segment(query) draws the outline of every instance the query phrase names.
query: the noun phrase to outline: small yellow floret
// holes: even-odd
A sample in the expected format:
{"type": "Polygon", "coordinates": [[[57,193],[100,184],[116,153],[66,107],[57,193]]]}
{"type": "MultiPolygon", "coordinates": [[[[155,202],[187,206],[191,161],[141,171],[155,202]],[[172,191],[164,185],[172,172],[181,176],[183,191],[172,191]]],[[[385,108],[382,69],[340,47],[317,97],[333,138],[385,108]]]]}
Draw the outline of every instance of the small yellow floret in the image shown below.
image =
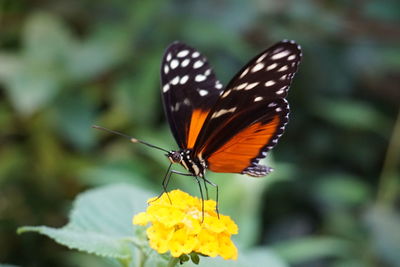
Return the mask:
{"type": "Polygon", "coordinates": [[[149,207],[146,212],[142,212],[134,216],[133,220],[133,224],[141,225],[152,224],[146,231],[151,247],[160,253],[165,253],[169,250],[173,257],[178,257],[184,254],[195,252],[212,257],[220,256],[225,259],[237,259],[237,249],[231,239],[231,234],[238,234],[238,227],[228,216],[220,215],[219,219],[215,210],[216,202],[212,200],[208,200],[204,201],[204,220],[203,222],[202,204],[201,200],[186,193],[179,190],[174,190],[167,194],[165,193],[159,198],[152,198],[148,200],[149,207]]]}

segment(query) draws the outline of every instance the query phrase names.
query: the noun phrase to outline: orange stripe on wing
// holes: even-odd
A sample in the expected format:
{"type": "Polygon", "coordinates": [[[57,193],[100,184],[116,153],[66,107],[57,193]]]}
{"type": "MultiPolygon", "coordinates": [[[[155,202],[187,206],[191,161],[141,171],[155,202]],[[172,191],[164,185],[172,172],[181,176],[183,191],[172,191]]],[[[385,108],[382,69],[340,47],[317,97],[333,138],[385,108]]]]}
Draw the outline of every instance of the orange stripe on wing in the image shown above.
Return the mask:
{"type": "Polygon", "coordinates": [[[209,111],[205,111],[200,109],[195,109],[192,114],[191,119],[188,135],[187,148],[189,149],[193,148],[194,145],[196,141],[200,131],[201,130],[205,120],[207,117],[209,111]]]}
{"type": "Polygon", "coordinates": [[[240,173],[251,164],[251,160],[257,156],[262,148],[269,143],[275,134],[280,124],[280,120],[278,116],[274,116],[272,120],[268,123],[264,124],[261,122],[255,123],[244,129],[233,137],[216,151],[208,158],[209,169],[215,172],[240,173]]]}

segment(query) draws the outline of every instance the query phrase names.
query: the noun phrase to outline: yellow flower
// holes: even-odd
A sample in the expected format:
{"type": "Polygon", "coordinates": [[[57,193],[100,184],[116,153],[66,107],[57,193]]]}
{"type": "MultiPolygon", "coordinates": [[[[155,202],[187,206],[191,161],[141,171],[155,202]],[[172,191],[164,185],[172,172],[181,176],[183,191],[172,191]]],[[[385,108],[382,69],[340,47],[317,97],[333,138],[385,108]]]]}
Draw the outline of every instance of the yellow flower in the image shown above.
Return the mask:
{"type": "Polygon", "coordinates": [[[151,247],[160,253],[165,253],[169,251],[173,257],[179,257],[184,254],[195,252],[212,257],[220,256],[225,259],[237,259],[237,249],[230,238],[232,234],[238,234],[238,227],[229,216],[219,215],[215,212],[216,203],[213,199],[204,201],[204,222],[202,211],[202,202],[198,197],[193,197],[186,193],[179,190],[174,190],[169,193],[170,201],[166,192],[158,199],[153,197],[147,201],[149,205],[146,212],[142,212],[134,216],[133,220],[133,224],[142,225],[152,224],[147,230],[147,235],[151,247]]]}

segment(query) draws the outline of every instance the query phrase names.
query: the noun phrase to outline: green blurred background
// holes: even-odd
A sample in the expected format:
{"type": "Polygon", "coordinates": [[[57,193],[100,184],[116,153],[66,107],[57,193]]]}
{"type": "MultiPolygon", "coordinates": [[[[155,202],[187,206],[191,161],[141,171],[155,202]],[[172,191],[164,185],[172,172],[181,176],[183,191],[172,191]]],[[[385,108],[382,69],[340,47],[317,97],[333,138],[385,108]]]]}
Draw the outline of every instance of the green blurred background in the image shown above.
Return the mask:
{"type": "MultiPolygon", "coordinates": [[[[291,266],[400,266],[399,158],[400,148],[400,122],[398,118],[400,95],[400,1],[302,1],[225,0],[179,1],[1,0],[0,7],[0,262],[24,266],[87,266],[96,261],[89,256],[67,250],[45,237],[33,234],[17,235],[16,228],[23,225],[45,225],[60,227],[66,223],[72,200],[82,191],[104,184],[126,182],[159,193],[163,175],[168,163],[163,154],[139,145],[130,144],[122,138],[94,130],[89,126],[97,124],[123,132],[169,149],[177,148],[162,111],[159,70],[163,51],[173,40],[181,40],[202,51],[209,59],[224,84],[253,56],[281,39],[295,39],[303,48],[303,59],[288,98],[291,105],[290,123],[279,144],[268,158],[268,162],[276,171],[269,177],[258,179],[238,175],[209,173],[207,178],[220,185],[220,211],[230,215],[239,223],[240,231],[237,242],[242,248],[266,245],[291,266]]],[[[198,195],[198,189],[192,179],[176,176],[170,185],[198,195]]]]}

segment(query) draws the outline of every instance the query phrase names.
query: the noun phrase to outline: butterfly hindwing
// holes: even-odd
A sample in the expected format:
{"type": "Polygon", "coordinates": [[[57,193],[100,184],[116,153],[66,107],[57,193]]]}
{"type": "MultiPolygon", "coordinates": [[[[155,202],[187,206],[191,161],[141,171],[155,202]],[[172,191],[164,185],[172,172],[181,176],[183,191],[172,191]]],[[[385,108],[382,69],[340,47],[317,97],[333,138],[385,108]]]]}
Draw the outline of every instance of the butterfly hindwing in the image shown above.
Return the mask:
{"type": "Polygon", "coordinates": [[[180,149],[193,148],[199,133],[208,114],[222,92],[223,85],[217,79],[206,58],[193,48],[179,42],[174,42],[166,50],[162,61],[161,70],[162,91],[164,106],[171,129],[180,149]]]}
{"type": "Polygon", "coordinates": [[[258,165],[258,161],[266,156],[267,152],[274,147],[279,137],[283,134],[284,128],[288,120],[289,107],[285,98],[293,77],[297,70],[302,54],[299,46],[292,41],[283,41],[268,49],[254,58],[233,78],[219,98],[208,115],[194,147],[195,153],[207,161],[210,169],[216,172],[229,172],[244,173],[254,176],[264,176],[271,170],[264,166],[258,165]]]}
{"type": "Polygon", "coordinates": [[[258,161],[266,156],[268,151],[274,147],[277,142],[279,137],[283,134],[284,128],[288,121],[287,115],[289,110],[287,102],[283,99],[277,99],[268,106],[259,104],[254,106],[243,113],[239,113],[228,123],[223,126],[224,131],[218,131],[211,137],[202,151],[200,152],[201,156],[207,159],[209,169],[215,172],[223,172],[246,173],[253,176],[265,176],[271,169],[265,169],[262,173],[260,167],[254,168],[258,166],[258,161]]]}

